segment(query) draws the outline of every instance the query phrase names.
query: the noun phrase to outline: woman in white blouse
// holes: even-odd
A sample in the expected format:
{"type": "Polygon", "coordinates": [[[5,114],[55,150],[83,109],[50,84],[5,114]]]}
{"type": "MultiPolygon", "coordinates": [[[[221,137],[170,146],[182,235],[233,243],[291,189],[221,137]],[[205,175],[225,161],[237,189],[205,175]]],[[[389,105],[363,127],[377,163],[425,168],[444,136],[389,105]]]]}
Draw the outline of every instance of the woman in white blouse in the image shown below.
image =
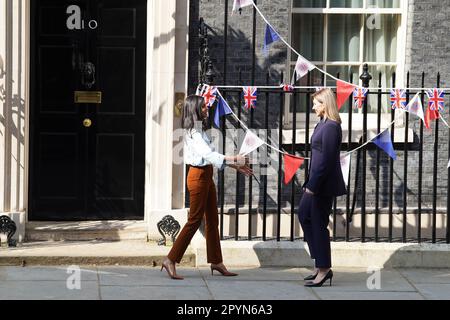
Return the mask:
{"type": "Polygon", "coordinates": [[[216,189],[213,179],[213,166],[221,170],[228,166],[247,176],[251,176],[253,172],[247,165],[247,158],[241,155],[227,156],[215,152],[206,133],[208,114],[208,108],[203,97],[193,95],[186,98],[182,118],[182,126],[184,130],[184,161],[190,166],[187,179],[187,185],[190,196],[190,206],[188,220],[180,233],[167,257],[163,261],[161,269],[165,268],[172,279],[183,280],[181,276],[177,275],[175,264],[180,262],[193,236],[200,226],[203,217],[205,217],[205,225],[207,252],[207,260],[211,265],[211,274],[215,270],[219,272],[224,276],[236,276],[236,273],[229,272],[223,264],[218,226],[218,215],[216,189]]]}

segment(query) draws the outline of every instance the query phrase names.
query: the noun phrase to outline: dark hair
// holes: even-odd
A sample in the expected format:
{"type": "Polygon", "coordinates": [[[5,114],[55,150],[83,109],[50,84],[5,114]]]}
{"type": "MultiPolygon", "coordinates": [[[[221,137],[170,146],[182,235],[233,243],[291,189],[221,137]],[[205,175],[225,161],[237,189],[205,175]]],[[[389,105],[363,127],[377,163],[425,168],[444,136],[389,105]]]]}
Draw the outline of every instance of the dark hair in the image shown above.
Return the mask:
{"type": "Polygon", "coordinates": [[[195,128],[198,129],[200,122],[202,125],[202,130],[206,131],[207,127],[207,119],[203,119],[202,114],[202,108],[205,103],[205,99],[201,96],[195,95],[191,95],[186,98],[183,108],[181,124],[182,128],[189,131],[195,128]]]}

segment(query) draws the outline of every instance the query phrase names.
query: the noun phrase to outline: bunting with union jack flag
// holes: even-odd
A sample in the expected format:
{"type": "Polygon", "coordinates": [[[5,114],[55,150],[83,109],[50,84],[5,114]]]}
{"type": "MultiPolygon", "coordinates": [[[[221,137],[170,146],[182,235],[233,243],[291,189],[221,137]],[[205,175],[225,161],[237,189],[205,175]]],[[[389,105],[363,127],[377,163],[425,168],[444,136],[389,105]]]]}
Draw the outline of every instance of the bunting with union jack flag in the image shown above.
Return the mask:
{"type": "Polygon", "coordinates": [[[245,108],[248,109],[254,108],[256,107],[257,97],[257,88],[255,87],[244,87],[243,89],[245,108]]]}
{"type": "Polygon", "coordinates": [[[293,85],[287,84],[281,84],[280,86],[282,87],[284,92],[286,92],[290,93],[294,91],[295,87],[293,85]]]}
{"type": "Polygon", "coordinates": [[[432,111],[438,111],[443,112],[444,110],[445,104],[445,100],[444,98],[445,94],[444,90],[443,90],[437,88],[433,89],[427,90],[427,95],[429,99],[429,109],[432,111]]]}
{"type": "Polygon", "coordinates": [[[211,107],[214,103],[216,99],[217,93],[217,88],[212,86],[207,86],[202,94],[202,95],[205,100],[205,104],[206,103],[208,107],[211,107]]]}
{"type": "Polygon", "coordinates": [[[354,106],[360,109],[362,108],[365,100],[367,96],[368,90],[369,89],[363,88],[356,88],[354,91],[353,95],[354,99],[354,106]]]}
{"type": "Polygon", "coordinates": [[[406,109],[407,104],[406,91],[407,90],[399,89],[395,89],[390,91],[390,99],[392,107],[392,109],[406,109]]]}

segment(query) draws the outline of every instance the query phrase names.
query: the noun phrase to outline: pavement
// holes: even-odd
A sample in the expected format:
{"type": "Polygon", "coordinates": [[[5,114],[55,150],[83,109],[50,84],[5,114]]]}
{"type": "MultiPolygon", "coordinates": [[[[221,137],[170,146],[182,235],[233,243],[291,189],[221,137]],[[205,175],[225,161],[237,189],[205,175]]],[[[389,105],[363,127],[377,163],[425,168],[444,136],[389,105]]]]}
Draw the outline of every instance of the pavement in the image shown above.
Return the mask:
{"type": "Polygon", "coordinates": [[[212,276],[208,268],[198,267],[181,267],[177,269],[179,274],[185,276],[185,281],[171,280],[165,271],[161,272],[159,266],[29,266],[0,266],[0,300],[148,300],[320,300],[450,300],[450,269],[392,269],[368,270],[364,268],[333,268],[334,274],[332,286],[326,285],[320,288],[305,288],[303,278],[311,272],[305,268],[229,268],[240,275],[236,277],[224,277],[216,274],[212,276]]]}

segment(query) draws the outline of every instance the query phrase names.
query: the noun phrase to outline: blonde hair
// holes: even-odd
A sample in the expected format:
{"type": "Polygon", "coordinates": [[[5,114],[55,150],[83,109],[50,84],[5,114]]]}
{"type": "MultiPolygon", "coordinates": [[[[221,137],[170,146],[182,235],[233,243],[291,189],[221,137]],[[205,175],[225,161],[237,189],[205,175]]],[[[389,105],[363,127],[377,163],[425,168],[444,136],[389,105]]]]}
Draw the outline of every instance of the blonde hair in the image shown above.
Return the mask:
{"type": "Polygon", "coordinates": [[[342,121],[340,117],[337,105],[336,98],[336,97],[332,90],[328,88],[325,88],[320,90],[312,95],[312,100],[316,99],[317,100],[324,105],[325,109],[325,114],[326,118],[330,119],[339,123],[340,124],[342,124],[342,121]]]}

